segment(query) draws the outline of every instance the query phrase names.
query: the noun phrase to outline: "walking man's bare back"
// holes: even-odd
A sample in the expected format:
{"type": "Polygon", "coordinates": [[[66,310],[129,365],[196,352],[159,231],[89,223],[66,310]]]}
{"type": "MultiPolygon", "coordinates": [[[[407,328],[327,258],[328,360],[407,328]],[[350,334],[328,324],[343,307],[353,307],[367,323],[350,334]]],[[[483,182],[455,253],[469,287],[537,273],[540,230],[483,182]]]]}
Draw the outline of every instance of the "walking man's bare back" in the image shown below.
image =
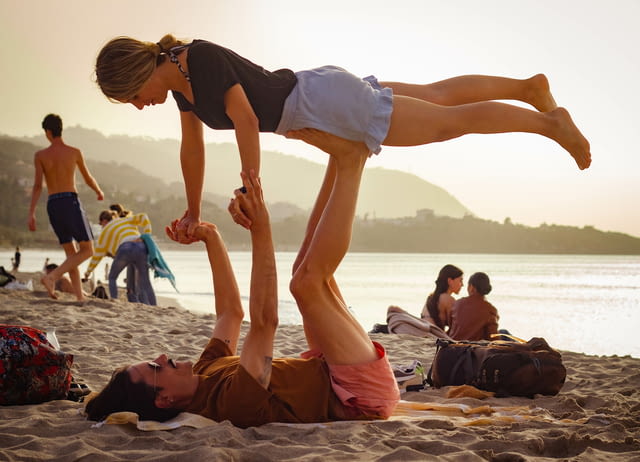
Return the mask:
{"type": "Polygon", "coordinates": [[[47,210],[51,225],[60,243],[68,258],[56,269],[43,277],[41,281],[52,298],[57,298],[55,291],[55,281],[65,273],[69,273],[76,297],[79,301],[84,299],[78,266],[93,254],[93,236],[85,213],[77,196],[75,177],[76,168],[80,171],[86,184],[97,193],[97,200],[103,200],[104,194],[86,166],[81,151],[74,147],[66,145],[62,138],[62,120],[56,114],[50,114],[44,118],[42,126],[51,146],[36,152],[34,159],[35,174],[28,223],[30,231],[36,231],[35,210],[43,188],[43,182],[46,182],[48,193],[47,210]]]}

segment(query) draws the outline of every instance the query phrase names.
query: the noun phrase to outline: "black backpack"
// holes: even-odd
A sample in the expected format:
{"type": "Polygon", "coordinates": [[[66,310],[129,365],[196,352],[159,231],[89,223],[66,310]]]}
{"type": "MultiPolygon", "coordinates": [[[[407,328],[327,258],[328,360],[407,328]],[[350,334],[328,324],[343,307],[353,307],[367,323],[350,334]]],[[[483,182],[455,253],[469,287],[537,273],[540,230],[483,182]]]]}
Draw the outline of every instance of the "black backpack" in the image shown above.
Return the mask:
{"type": "Polygon", "coordinates": [[[428,373],[427,382],[437,388],[450,385],[471,385],[479,389],[497,393],[496,396],[522,396],[532,398],[535,394],[556,395],[563,386],[566,376],[566,369],[562,363],[561,354],[550,347],[543,338],[533,338],[527,342],[505,341],[457,341],[438,339],[436,343],[437,347],[434,360],[428,373]]]}

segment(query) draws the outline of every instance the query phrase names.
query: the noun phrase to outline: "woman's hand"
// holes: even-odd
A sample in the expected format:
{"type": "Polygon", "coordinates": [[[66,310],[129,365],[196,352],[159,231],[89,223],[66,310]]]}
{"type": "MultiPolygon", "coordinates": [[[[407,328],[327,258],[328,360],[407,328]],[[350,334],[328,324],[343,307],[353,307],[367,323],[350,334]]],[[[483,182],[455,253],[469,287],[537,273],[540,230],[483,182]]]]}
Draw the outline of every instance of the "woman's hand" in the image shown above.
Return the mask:
{"type": "Polygon", "coordinates": [[[198,241],[206,241],[217,229],[216,225],[208,222],[201,222],[194,228],[191,239],[179,238],[181,220],[175,219],[171,224],[165,228],[166,233],[170,239],[180,243],[187,244],[198,241]]]}
{"type": "Polygon", "coordinates": [[[188,209],[183,215],[181,219],[177,219],[172,222],[171,225],[166,227],[165,230],[168,236],[175,241],[184,244],[190,244],[198,240],[195,236],[197,227],[201,224],[200,220],[196,219],[190,215],[188,209]]]}

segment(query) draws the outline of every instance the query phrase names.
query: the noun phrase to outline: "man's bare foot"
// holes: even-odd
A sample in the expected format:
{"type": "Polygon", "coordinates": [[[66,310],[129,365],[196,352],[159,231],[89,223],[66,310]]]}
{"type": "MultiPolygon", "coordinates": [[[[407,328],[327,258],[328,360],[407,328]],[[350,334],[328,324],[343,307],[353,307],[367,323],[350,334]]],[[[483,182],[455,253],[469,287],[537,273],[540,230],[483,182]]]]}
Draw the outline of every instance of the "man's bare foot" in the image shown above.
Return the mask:
{"type": "Polygon", "coordinates": [[[286,137],[303,141],[318,148],[331,155],[338,158],[343,156],[357,154],[369,156],[370,152],[365,143],[348,140],[323,131],[311,128],[302,128],[304,129],[294,130],[287,132],[286,137]]]}
{"type": "Polygon", "coordinates": [[[557,105],[550,91],[549,83],[547,77],[543,74],[538,74],[526,80],[530,84],[529,95],[527,101],[539,111],[542,112],[548,112],[557,108],[557,105]]]}
{"type": "Polygon", "coordinates": [[[572,120],[567,110],[563,108],[559,108],[548,113],[550,117],[554,120],[554,134],[553,139],[557,141],[562,147],[570,153],[581,170],[588,168],[591,163],[590,143],[581,133],[572,120]]]}
{"type": "Polygon", "coordinates": [[[46,275],[41,278],[40,282],[43,284],[47,291],[50,297],[54,299],[58,299],[57,295],[55,293],[55,281],[52,279],[47,275],[46,275]]]}

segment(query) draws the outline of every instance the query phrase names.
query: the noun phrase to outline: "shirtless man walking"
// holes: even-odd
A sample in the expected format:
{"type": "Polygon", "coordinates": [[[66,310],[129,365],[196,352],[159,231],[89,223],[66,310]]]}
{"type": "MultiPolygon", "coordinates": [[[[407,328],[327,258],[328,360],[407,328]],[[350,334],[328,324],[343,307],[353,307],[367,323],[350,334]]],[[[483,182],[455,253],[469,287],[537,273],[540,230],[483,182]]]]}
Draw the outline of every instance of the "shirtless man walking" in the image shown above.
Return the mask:
{"type": "Polygon", "coordinates": [[[74,293],[79,301],[85,300],[83,292],[78,265],[93,255],[93,235],[88,221],[77,194],[75,179],[75,169],[78,168],[88,186],[96,192],[98,200],[103,200],[104,194],[86,166],[81,151],[77,148],[66,145],[62,139],[62,120],[58,115],[50,114],[43,119],[42,126],[51,146],[36,152],[34,158],[35,174],[29,215],[28,226],[31,231],[36,231],[35,211],[42,189],[44,176],[48,191],[47,209],[51,225],[67,257],[63,263],[51,272],[44,275],[41,281],[52,298],[57,298],[55,291],[55,282],[65,273],[69,273],[74,293]]]}

